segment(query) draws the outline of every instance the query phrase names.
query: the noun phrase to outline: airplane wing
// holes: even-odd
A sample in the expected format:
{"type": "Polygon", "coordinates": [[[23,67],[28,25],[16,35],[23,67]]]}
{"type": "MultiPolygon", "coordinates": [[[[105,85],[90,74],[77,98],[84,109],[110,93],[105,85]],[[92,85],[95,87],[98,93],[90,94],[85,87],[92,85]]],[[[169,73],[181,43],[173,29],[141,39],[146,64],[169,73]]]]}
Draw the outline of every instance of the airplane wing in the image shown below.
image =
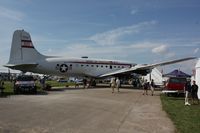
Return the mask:
{"type": "Polygon", "coordinates": [[[190,60],[195,59],[197,58],[195,57],[187,57],[189,58],[185,58],[174,60],[172,60],[164,62],[156,63],[152,64],[148,64],[138,65],[128,68],[121,69],[116,71],[104,74],[99,76],[99,78],[107,77],[110,76],[114,76],[118,75],[127,74],[135,73],[145,75],[148,73],[150,73],[153,68],[160,66],[172,64],[176,63],[190,60]]]}

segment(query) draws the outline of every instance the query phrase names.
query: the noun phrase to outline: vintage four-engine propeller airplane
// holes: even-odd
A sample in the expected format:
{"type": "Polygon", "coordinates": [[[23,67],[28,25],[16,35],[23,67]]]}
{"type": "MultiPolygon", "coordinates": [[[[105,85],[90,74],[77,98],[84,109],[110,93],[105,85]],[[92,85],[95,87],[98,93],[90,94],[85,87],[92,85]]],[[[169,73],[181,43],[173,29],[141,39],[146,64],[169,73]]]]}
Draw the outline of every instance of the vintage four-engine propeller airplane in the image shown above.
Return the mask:
{"type": "Polygon", "coordinates": [[[12,44],[10,53],[10,57],[9,61],[5,66],[13,69],[20,70],[23,72],[30,72],[50,75],[67,76],[77,77],[100,78],[104,78],[110,76],[119,76],[117,77],[134,74],[133,73],[145,75],[149,73],[154,68],[159,66],[172,64],[193,59],[196,57],[191,57],[174,60],[164,62],[149,64],[139,64],[123,62],[118,61],[106,60],[95,59],[83,58],[67,58],[56,56],[46,56],[39,53],[35,48],[32,42],[31,37],[29,33],[23,30],[16,30],[13,35],[12,44]]]}

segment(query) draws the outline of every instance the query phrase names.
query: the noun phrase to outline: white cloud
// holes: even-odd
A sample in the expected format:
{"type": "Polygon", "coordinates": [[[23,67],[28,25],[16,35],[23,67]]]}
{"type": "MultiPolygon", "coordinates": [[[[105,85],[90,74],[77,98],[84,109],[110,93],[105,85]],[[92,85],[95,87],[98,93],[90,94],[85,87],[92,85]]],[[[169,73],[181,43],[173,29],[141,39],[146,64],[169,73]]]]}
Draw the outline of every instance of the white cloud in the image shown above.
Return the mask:
{"type": "Polygon", "coordinates": [[[21,21],[25,15],[25,14],[19,11],[10,9],[3,7],[0,6],[0,18],[4,18],[13,20],[17,21],[21,21]]]}
{"type": "Polygon", "coordinates": [[[69,43],[64,47],[58,51],[58,49],[52,49],[51,53],[47,53],[47,54],[60,56],[71,57],[77,57],[88,56],[89,58],[108,59],[119,60],[123,60],[132,62],[140,62],[142,63],[146,61],[143,61],[147,59],[145,58],[152,55],[149,54],[152,54],[151,51],[152,48],[160,46],[160,44],[159,43],[147,42],[141,42],[123,45],[119,45],[115,46],[111,45],[105,46],[107,47],[100,45],[93,45],[92,43],[88,43],[85,42],[81,43],[69,43]],[[142,55],[140,60],[138,61],[137,60],[137,59],[139,55],[142,55]]]}
{"type": "Polygon", "coordinates": [[[139,12],[138,11],[137,9],[132,9],[131,11],[131,15],[134,15],[139,12]]]}
{"type": "Polygon", "coordinates": [[[68,46],[63,49],[58,53],[63,56],[63,55],[67,57],[77,57],[88,56],[93,58],[93,57],[97,58],[97,57],[101,58],[103,57],[107,58],[105,57],[115,56],[121,52],[121,48],[124,49],[124,47],[118,48],[120,47],[116,47],[114,48],[111,46],[106,47],[106,48],[102,46],[98,47],[99,46],[95,46],[88,44],[83,44],[80,43],[76,44],[68,44],[68,46]],[[75,51],[77,52],[74,52],[75,51]]]}
{"type": "Polygon", "coordinates": [[[175,56],[176,54],[174,52],[170,52],[166,54],[167,59],[168,58],[171,58],[175,56]]]}
{"type": "Polygon", "coordinates": [[[160,45],[155,43],[149,42],[142,42],[140,43],[132,44],[131,43],[130,48],[141,49],[146,49],[155,48],[153,47],[160,45]]]}
{"type": "Polygon", "coordinates": [[[53,50],[50,48],[46,51],[48,51],[48,53],[52,53],[53,50]]]}
{"type": "Polygon", "coordinates": [[[156,24],[156,21],[148,21],[150,22],[145,22],[134,25],[122,27],[112,30],[101,33],[99,33],[90,37],[89,36],[89,40],[93,41],[98,44],[101,45],[113,45],[117,43],[118,43],[118,42],[123,36],[131,34],[138,33],[143,29],[145,28],[156,24]]]}
{"type": "MultiPolygon", "coordinates": [[[[147,57],[150,53],[151,55],[151,49],[156,48],[154,47],[158,47],[162,44],[150,42],[141,42],[123,45],[119,45],[115,46],[111,45],[105,46],[107,47],[100,45],[94,45],[91,43],[86,43],[82,42],[84,43],[71,43],[66,44],[66,47],[64,47],[61,49],[56,49],[58,48],[52,49],[45,54],[69,57],[78,57],[87,56],[90,58],[110,59],[114,59],[116,60],[120,59],[124,60],[135,61],[134,58],[137,58],[138,54],[142,54],[145,58],[145,54],[147,57]]],[[[170,53],[166,53],[166,55],[164,56],[169,57],[174,56],[174,54],[170,53]]]]}
{"type": "Polygon", "coordinates": [[[152,53],[159,54],[157,55],[162,55],[167,58],[171,58],[176,56],[176,54],[174,52],[170,51],[169,50],[169,46],[165,44],[161,44],[163,45],[157,45],[159,46],[155,47],[152,49],[152,53]]]}
{"type": "Polygon", "coordinates": [[[194,54],[197,54],[199,52],[199,48],[197,48],[194,50],[194,54]]]}
{"type": "Polygon", "coordinates": [[[152,49],[152,52],[156,54],[163,54],[167,53],[168,49],[168,46],[166,45],[161,45],[152,49]]]}
{"type": "Polygon", "coordinates": [[[74,44],[69,48],[76,49],[81,49],[79,50],[86,49],[90,49],[90,48],[87,44],[83,44],[79,43],[80,44],[74,44]]]}
{"type": "Polygon", "coordinates": [[[127,61],[127,60],[135,62],[134,61],[135,55],[137,55],[139,53],[147,53],[144,51],[149,51],[149,49],[139,49],[139,46],[138,49],[134,48],[130,45],[119,45],[115,47],[114,47],[111,45],[109,45],[105,47],[100,45],[98,46],[90,44],[82,43],[71,43],[73,44],[68,44],[58,52],[57,49],[53,49],[52,53],[48,53],[48,54],[60,56],[71,57],[78,57],[87,56],[90,58],[107,59],[119,60],[123,60],[127,61]]]}

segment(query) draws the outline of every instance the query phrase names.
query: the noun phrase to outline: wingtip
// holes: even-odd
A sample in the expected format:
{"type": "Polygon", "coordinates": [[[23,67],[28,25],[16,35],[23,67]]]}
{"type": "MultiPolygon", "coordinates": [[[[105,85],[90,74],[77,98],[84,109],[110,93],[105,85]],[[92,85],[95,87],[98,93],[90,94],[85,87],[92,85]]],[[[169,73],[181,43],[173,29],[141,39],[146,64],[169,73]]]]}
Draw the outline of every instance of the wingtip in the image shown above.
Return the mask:
{"type": "Polygon", "coordinates": [[[185,60],[191,60],[198,59],[198,57],[189,57],[185,58],[185,60]]]}

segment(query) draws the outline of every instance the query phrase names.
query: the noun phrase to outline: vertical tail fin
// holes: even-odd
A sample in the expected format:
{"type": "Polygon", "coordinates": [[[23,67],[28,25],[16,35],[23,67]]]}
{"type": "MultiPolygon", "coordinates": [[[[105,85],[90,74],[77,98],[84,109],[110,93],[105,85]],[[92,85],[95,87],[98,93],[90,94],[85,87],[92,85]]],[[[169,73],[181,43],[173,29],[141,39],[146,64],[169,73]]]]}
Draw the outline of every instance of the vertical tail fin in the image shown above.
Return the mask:
{"type": "Polygon", "coordinates": [[[46,56],[44,56],[37,51],[34,47],[32,42],[31,37],[29,33],[23,30],[16,30],[13,35],[12,44],[11,46],[10,57],[8,64],[21,64],[35,62],[40,59],[44,58],[46,56]]]}

